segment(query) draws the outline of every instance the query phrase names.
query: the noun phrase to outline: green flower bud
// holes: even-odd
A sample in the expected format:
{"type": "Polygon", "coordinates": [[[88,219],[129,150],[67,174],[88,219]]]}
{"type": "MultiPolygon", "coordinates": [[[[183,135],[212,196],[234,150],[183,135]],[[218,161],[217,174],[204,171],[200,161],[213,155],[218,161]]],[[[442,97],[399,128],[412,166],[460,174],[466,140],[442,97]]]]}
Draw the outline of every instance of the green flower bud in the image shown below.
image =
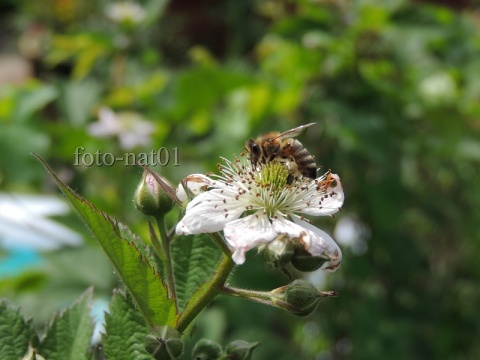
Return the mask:
{"type": "MultiPolygon", "coordinates": [[[[163,215],[169,212],[173,207],[174,202],[165,192],[152,174],[145,170],[143,174],[142,179],[134,194],[134,203],[136,208],[141,212],[146,215],[156,216],[163,215]]],[[[158,175],[167,185],[171,187],[171,185],[168,180],[158,175]]]]}
{"type": "Polygon", "coordinates": [[[219,344],[211,340],[207,339],[200,339],[196,344],[192,352],[193,360],[219,360],[223,354],[222,348],[219,344]]]}
{"type": "Polygon", "coordinates": [[[235,340],[227,345],[225,349],[227,355],[225,359],[234,360],[251,360],[253,351],[259,344],[259,342],[249,343],[245,341],[241,340],[235,340]]]}
{"type": "Polygon", "coordinates": [[[273,240],[266,245],[264,251],[265,262],[269,268],[280,268],[286,266],[290,261],[294,253],[294,245],[290,237],[286,234],[280,234],[273,240]]]}
{"type": "Polygon", "coordinates": [[[324,257],[314,256],[310,254],[307,250],[300,246],[297,246],[293,255],[291,259],[291,263],[294,268],[300,271],[305,272],[312,272],[319,269],[324,263],[330,259],[324,257]]]}
{"type": "Polygon", "coordinates": [[[332,291],[326,292],[321,292],[314,287],[311,283],[301,279],[297,279],[288,285],[285,289],[283,296],[283,301],[284,301],[293,307],[288,309],[293,313],[299,316],[306,316],[313,312],[319,301],[325,297],[334,296],[338,294],[332,291]]]}
{"type": "Polygon", "coordinates": [[[181,339],[180,335],[175,329],[165,326],[147,335],[145,342],[145,349],[157,360],[171,360],[176,359],[182,355],[183,351],[183,343],[181,339]]]}

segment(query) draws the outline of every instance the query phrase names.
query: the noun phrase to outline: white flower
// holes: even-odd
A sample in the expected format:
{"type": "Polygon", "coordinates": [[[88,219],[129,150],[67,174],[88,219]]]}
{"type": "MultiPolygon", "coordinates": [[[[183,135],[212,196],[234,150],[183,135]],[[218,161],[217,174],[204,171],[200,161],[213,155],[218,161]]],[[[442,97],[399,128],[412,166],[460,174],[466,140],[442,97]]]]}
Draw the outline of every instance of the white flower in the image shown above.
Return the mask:
{"type": "Polygon", "coordinates": [[[145,11],[139,4],[128,1],[123,2],[116,2],[108,5],[105,10],[106,16],[115,22],[119,23],[130,22],[134,24],[140,23],[145,19],[146,15],[145,11]]]}
{"type": "Polygon", "coordinates": [[[212,181],[211,179],[202,174],[192,174],[183,179],[177,187],[176,191],[176,195],[178,199],[183,202],[190,196],[187,194],[187,190],[191,195],[198,195],[202,193],[207,190],[210,186],[212,181]]]}
{"type": "Polygon", "coordinates": [[[64,246],[77,246],[83,243],[82,237],[76,232],[54,220],[48,218],[48,216],[55,216],[68,214],[70,210],[69,206],[61,199],[54,196],[0,193],[0,246],[11,249],[28,248],[40,250],[54,250],[64,246]]]}
{"type": "Polygon", "coordinates": [[[139,114],[131,112],[121,112],[117,114],[107,107],[102,107],[99,112],[99,118],[98,122],[90,124],[88,131],[92,136],[101,137],[107,137],[118,136],[120,142],[120,146],[125,150],[129,150],[139,146],[147,146],[151,141],[150,135],[152,134],[156,127],[150,122],[143,119],[139,114]]]}
{"type": "Polygon", "coordinates": [[[341,260],[341,250],[329,235],[312,225],[298,214],[317,216],[331,215],[337,212],[343,204],[344,196],[339,177],[334,174],[328,173],[314,180],[302,177],[290,185],[285,184],[289,173],[284,164],[273,162],[259,169],[253,169],[247,160],[243,162],[238,159],[233,163],[225,159],[225,164],[219,166],[221,174],[210,177],[196,174],[186,178],[187,187],[208,189],[195,197],[186,207],[186,214],[176,227],[176,234],[192,234],[217,232],[223,230],[225,238],[233,253],[232,258],[238,264],[245,262],[245,252],[261,244],[270,242],[280,234],[288,234],[290,238],[297,238],[313,256],[326,256],[330,259],[321,267],[325,270],[333,271],[337,269],[341,260]]]}

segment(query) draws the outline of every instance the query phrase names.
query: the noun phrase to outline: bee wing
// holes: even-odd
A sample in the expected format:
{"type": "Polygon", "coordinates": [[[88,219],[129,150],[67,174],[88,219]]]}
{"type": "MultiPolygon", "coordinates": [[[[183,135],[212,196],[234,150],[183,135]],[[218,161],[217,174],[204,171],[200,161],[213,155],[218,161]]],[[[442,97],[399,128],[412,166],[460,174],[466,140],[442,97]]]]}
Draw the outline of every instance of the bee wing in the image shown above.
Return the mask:
{"type": "Polygon", "coordinates": [[[272,140],[288,138],[296,137],[300,135],[304,130],[306,128],[316,124],[317,123],[308,123],[310,124],[302,125],[300,126],[286,131],[274,137],[272,140]]]}

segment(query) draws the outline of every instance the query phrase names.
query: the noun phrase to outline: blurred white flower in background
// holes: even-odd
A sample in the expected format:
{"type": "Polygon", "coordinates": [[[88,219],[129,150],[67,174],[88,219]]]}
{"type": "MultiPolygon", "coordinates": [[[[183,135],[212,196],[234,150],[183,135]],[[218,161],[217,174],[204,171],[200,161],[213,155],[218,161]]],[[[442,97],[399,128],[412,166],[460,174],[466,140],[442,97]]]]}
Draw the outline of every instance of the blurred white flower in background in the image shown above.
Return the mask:
{"type": "Polygon", "coordinates": [[[440,105],[446,103],[451,103],[457,99],[458,90],[454,79],[449,73],[445,72],[438,72],[429,76],[422,80],[419,84],[419,92],[423,99],[428,103],[434,105],[440,105]]]}
{"type": "Polygon", "coordinates": [[[53,196],[41,195],[33,195],[0,193],[0,246],[9,249],[17,249],[26,248],[40,250],[54,250],[66,245],[71,246],[77,246],[83,243],[81,235],[54,220],[48,219],[49,216],[67,215],[70,211],[70,207],[61,199],[53,196]]]}
{"type": "Polygon", "coordinates": [[[92,136],[99,137],[118,137],[122,149],[126,150],[130,150],[138,146],[148,146],[151,141],[151,134],[154,132],[155,128],[154,124],[146,120],[139,114],[132,112],[123,112],[115,113],[110,108],[102,107],[99,111],[99,120],[89,125],[88,131],[92,136]]]}
{"type": "Polygon", "coordinates": [[[146,13],[142,6],[137,3],[129,1],[123,2],[117,2],[110,4],[106,7],[105,12],[106,16],[113,21],[119,23],[130,23],[137,24],[142,22],[146,17],[146,13]]]}
{"type": "Polygon", "coordinates": [[[337,241],[341,244],[347,247],[350,247],[353,254],[357,255],[361,255],[365,254],[368,249],[368,246],[366,240],[370,237],[370,232],[367,227],[358,220],[355,216],[351,215],[343,215],[338,221],[334,230],[334,235],[337,241]]]}

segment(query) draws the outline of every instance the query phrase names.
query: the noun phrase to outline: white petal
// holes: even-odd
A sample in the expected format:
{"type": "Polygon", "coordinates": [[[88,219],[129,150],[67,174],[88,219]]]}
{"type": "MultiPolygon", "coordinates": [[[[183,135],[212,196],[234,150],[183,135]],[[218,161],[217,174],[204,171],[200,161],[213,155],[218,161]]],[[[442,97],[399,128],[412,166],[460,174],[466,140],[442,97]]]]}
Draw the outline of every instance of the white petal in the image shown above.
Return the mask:
{"type": "Polygon", "coordinates": [[[223,230],[225,224],[234,220],[238,219],[245,210],[244,206],[233,198],[226,195],[219,189],[214,189],[201,194],[192,200],[186,207],[186,213],[182,220],[177,224],[176,233],[182,235],[217,232],[223,230]]]}
{"type": "Polygon", "coordinates": [[[193,174],[184,178],[178,186],[176,190],[176,194],[180,201],[185,201],[188,197],[186,190],[185,192],[185,187],[194,195],[198,195],[206,191],[208,187],[212,187],[215,181],[205,175],[201,174],[193,174]]]}
{"type": "Polygon", "coordinates": [[[272,225],[274,229],[277,234],[288,234],[290,238],[296,238],[303,237],[307,235],[307,231],[303,227],[296,224],[282,217],[273,220],[272,225]]]}
{"type": "MultiPolygon", "coordinates": [[[[344,200],[344,194],[342,186],[340,180],[339,176],[335,174],[330,174],[330,177],[335,180],[335,186],[329,186],[326,191],[326,193],[322,192],[313,193],[314,195],[310,198],[306,197],[307,199],[306,203],[301,206],[298,211],[302,213],[315,216],[319,216],[332,215],[339,211],[343,204],[344,200]]],[[[316,179],[321,181],[322,178],[316,179]]],[[[313,188],[310,190],[313,192],[313,188]]]]}
{"type": "Polygon", "coordinates": [[[306,250],[314,256],[327,256],[330,260],[324,264],[323,263],[322,269],[331,272],[336,271],[340,265],[342,254],[341,250],[333,239],[325,232],[312,225],[296,216],[291,217],[295,223],[307,230],[309,236],[304,240],[308,239],[306,250]]]}
{"type": "Polygon", "coordinates": [[[99,121],[91,124],[90,125],[88,130],[91,135],[99,137],[106,137],[116,135],[121,132],[121,127],[119,119],[116,115],[111,109],[106,107],[102,107],[99,111],[99,121]]]}
{"type": "Polygon", "coordinates": [[[260,212],[248,216],[228,223],[225,227],[224,232],[225,238],[233,252],[232,259],[238,264],[242,264],[245,260],[245,253],[259,244],[273,240],[278,235],[273,229],[268,217],[260,212]]]}
{"type": "Polygon", "coordinates": [[[145,136],[140,134],[132,133],[125,133],[123,132],[119,134],[120,147],[125,150],[130,150],[136,148],[134,147],[143,146],[147,146],[151,142],[151,138],[149,136],[145,136]]]}

